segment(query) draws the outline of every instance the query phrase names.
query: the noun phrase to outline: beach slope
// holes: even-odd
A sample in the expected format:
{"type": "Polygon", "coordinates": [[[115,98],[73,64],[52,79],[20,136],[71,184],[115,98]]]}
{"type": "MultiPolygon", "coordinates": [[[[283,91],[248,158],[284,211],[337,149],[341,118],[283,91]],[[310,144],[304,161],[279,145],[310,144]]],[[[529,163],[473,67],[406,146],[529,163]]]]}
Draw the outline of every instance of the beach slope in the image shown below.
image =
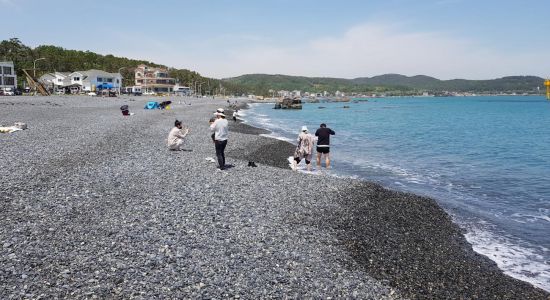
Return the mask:
{"type": "Polygon", "coordinates": [[[303,174],[288,169],[286,159],[294,148],[291,144],[257,135],[261,130],[230,122],[230,138],[226,152],[229,169],[220,172],[207,158],[216,157],[208,128],[208,118],[225,101],[197,99],[181,103],[174,97],[172,110],[142,110],[147,98],[115,98],[61,97],[0,97],[0,123],[7,125],[17,121],[27,122],[30,129],[0,136],[0,154],[3,158],[0,170],[0,299],[27,298],[329,298],[394,299],[407,298],[547,299],[548,293],[505,275],[488,259],[473,252],[458,228],[433,200],[387,190],[377,185],[361,181],[303,174]],[[174,152],[166,150],[165,139],[176,118],[190,128],[183,151],[174,152]],[[124,118],[118,108],[125,103],[135,115],[124,118]],[[254,161],[259,167],[248,167],[248,161],[254,161]]]}

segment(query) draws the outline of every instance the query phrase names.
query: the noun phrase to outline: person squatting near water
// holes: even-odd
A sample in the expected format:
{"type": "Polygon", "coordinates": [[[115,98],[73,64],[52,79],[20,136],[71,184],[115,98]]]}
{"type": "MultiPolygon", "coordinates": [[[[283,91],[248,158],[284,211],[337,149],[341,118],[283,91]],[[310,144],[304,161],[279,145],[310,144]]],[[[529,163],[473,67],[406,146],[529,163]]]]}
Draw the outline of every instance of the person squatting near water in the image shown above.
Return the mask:
{"type": "Polygon", "coordinates": [[[317,149],[317,156],[316,158],[317,166],[320,170],[321,166],[321,161],[322,155],[325,155],[325,166],[328,170],[330,167],[330,135],[335,135],[335,133],[332,129],[328,128],[325,123],[320,124],[320,128],[316,130],[315,135],[318,139],[317,146],[316,151],[317,149]]]}
{"type": "Polygon", "coordinates": [[[183,140],[189,132],[189,130],[187,127],[183,128],[181,121],[177,120],[176,120],[174,125],[176,125],[171,130],[168,136],[167,141],[167,145],[169,149],[170,150],[174,151],[178,151],[182,150],[181,147],[183,144],[183,140]]]}
{"type": "Polygon", "coordinates": [[[213,138],[215,146],[217,158],[220,170],[225,170],[225,156],[224,152],[227,144],[228,134],[228,121],[225,119],[226,117],[222,108],[219,108],[214,114],[217,118],[210,126],[210,130],[214,133],[213,138]]]}
{"type": "Polygon", "coordinates": [[[313,135],[309,134],[306,126],[302,126],[301,131],[297,139],[298,144],[294,153],[294,159],[292,163],[292,169],[297,171],[297,165],[300,163],[301,159],[305,159],[307,170],[311,172],[311,163],[313,151],[313,146],[315,141],[313,135]]]}

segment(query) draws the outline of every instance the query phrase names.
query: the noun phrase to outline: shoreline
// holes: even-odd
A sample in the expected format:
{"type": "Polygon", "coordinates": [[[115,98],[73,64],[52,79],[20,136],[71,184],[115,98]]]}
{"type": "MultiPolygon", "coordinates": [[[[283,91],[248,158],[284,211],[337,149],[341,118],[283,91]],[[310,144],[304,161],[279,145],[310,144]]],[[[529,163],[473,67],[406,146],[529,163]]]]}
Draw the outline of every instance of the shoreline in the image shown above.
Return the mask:
{"type": "MultiPolygon", "coordinates": [[[[517,279],[504,273],[497,265],[497,264],[486,256],[475,251],[472,246],[466,239],[464,230],[457,224],[453,222],[449,214],[433,199],[424,196],[420,196],[410,193],[390,190],[376,183],[371,182],[365,179],[353,179],[361,182],[365,186],[373,187],[383,190],[389,194],[394,193],[413,198],[431,202],[432,210],[438,210],[437,214],[446,220],[446,229],[450,238],[449,243],[457,245],[463,250],[463,254],[457,249],[449,249],[452,253],[442,254],[454,258],[462,256],[470,264],[477,265],[474,267],[468,265],[468,272],[472,272],[468,278],[480,277],[472,281],[475,285],[476,281],[487,281],[488,285],[487,288],[501,285],[499,289],[503,288],[509,283],[497,283],[498,280],[493,278],[486,278],[481,274],[477,274],[475,268],[483,268],[483,271],[476,270],[482,273],[492,274],[488,277],[498,277],[502,276],[507,277],[511,280],[509,284],[514,284],[515,281],[527,286],[526,289],[534,288],[544,292],[550,299],[550,293],[532,285],[531,283],[517,279]]],[[[354,229],[341,235],[350,240],[353,245],[349,248],[350,252],[354,253],[354,258],[361,262],[367,268],[371,268],[380,274],[374,278],[392,281],[396,286],[405,281],[416,286],[426,292],[426,287],[431,290],[434,287],[428,287],[434,283],[424,279],[424,276],[431,272],[426,270],[423,272],[419,271],[421,267],[415,265],[414,270],[408,270],[408,272],[418,272],[414,278],[407,278],[408,276],[399,275],[399,272],[392,273],[396,268],[400,268],[403,266],[384,264],[387,252],[381,253],[378,257],[378,263],[373,263],[373,256],[366,255],[365,252],[369,252],[374,253],[372,247],[377,247],[364,242],[365,236],[367,236],[360,233],[356,235],[349,233],[351,232],[356,233],[369,226],[363,225],[359,225],[360,230],[349,224],[345,225],[338,223],[338,227],[342,226],[354,229]],[[373,264],[378,265],[373,267],[373,264]]],[[[286,161],[286,158],[291,155],[295,147],[292,143],[272,137],[264,137],[273,141],[268,148],[273,148],[284,149],[288,155],[280,155],[275,161],[286,161]]],[[[360,211],[368,214],[370,208],[362,206],[359,199],[354,199],[354,204],[358,209],[351,209],[346,213],[354,216],[352,217],[341,215],[337,218],[337,223],[342,221],[342,219],[355,220],[364,218],[360,211]]],[[[288,164],[272,164],[273,158],[278,153],[270,153],[268,157],[271,158],[265,163],[281,168],[288,169],[288,164]]],[[[458,266],[440,266],[434,265],[433,268],[438,269],[438,276],[443,274],[442,270],[456,270],[458,266]]],[[[253,128],[252,132],[259,131],[264,131],[261,133],[271,133],[271,131],[262,128],[258,128],[241,122],[241,126],[253,128]]],[[[264,153],[265,149],[259,149],[258,152],[264,153]]],[[[387,248],[386,251],[393,252],[393,249],[387,248]]],[[[409,238],[409,233],[406,233],[406,237],[409,238]]],[[[471,285],[464,281],[465,285],[471,285]]],[[[503,293],[501,297],[507,297],[503,293]]],[[[438,228],[433,226],[432,230],[438,228]]],[[[409,226],[414,226],[414,224],[409,224],[409,226]]],[[[248,106],[243,109],[249,109],[248,106]]],[[[403,245],[397,245],[399,248],[403,245]]],[[[528,295],[526,299],[530,299],[528,295]]]]}
{"type": "Polygon", "coordinates": [[[546,299],[550,294],[529,284],[504,275],[489,259],[474,252],[450,217],[431,199],[388,190],[379,185],[359,180],[307,175],[289,170],[286,159],[296,147],[287,142],[259,135],[263,130],[230,120],[230,138],[226,154],[230,167],[225,173],[204,159],[215,155],[206,122],[216,108],[225,105],[220,101],[191,100],[189,105],[174,105],[170,111],[146,111],[142,109],[146,98],[95,99],[82,97],[42,97],[0,98],[2,122],[26,121],[30,129],[3,136],[0,154],[11,157],[0,171],[6,182],[0,188],[0,253],[0,297],[7,298],[48,296],[84,298],[135,297],[244,298],[324,298],[331,297],[372,299],[443,298],[546,299]],[[162,142],[176,117],[192,128],[183,145],[189,151],[169,152],[162,142]],[[118,108],[126,102],[135,116],[122,117],[118,108]],[[256,161],[257,168],[247,167],[247,161],[256,161]],[[32,152],[28,150],[29,141],[33,142],[32,152]]]}

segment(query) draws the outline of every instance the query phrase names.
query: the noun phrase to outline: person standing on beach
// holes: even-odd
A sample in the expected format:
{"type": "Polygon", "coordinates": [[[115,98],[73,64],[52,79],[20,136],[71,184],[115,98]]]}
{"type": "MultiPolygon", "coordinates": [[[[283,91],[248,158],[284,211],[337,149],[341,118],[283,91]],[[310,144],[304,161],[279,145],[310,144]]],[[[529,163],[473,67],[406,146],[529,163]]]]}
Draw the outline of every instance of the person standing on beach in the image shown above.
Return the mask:
{"type": "Polygon", "coordinates": [[[214,133],[214,142],[220,171],[221,170],[225,170],[225,156],[224,152],[227,144],[228,134],[228,121],[224,118],[226,117],[224,113],[223,109],[218,109],[215,114],[217,118],[210,126],[210,130],[214,133]]]}
{"type": "Polygon", "coordinates": [[[167,145],[170,150],[175,151],[180,151],[183,144],[183,140],[187,134],[188,134],[189,130],[188,128],[183,128],[181,121],[177,120],[176,119],[174,128],[172,128],[168,136],[167,141],[167,145]]]}
{"type": "Polygon", "coordinates": [[[317,167],[321,169],[321,160],[323,153],[325,156],[325,165],[328,170],[330,167],[330,135],[335,135],[335,132],[331,129],[326,127],[326,123],[322,123],[314,135],[318,137],[317,148],[316,147],[317,152],[317,167]]]}
{"type": "Polygon", "coordinates": [[[292,169],[297,171],[297,165],[300,163],[301,159],[305,159],[307,170],[311,172],[311,162],[313,150],[314,139],[312,135],[308,133],[307,126],[302,126],[301,131],[297,139],[298,143],[297,147],[294,153],[294,159],[292,163],[292,169]]]}
{"type": "Polygon", "coordinates": [[[236,109],[233,113],[233,121],[236,122],[237,120],[237,114],[238,116],[237,111],[236,109]]]}

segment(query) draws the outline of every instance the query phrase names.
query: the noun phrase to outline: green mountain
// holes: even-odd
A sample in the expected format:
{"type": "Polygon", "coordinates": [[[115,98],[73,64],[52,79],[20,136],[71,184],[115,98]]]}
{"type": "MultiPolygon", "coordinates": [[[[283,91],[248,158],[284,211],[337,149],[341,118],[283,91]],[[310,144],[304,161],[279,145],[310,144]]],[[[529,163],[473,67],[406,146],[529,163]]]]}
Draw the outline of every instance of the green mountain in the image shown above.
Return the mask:
{"type": "Polygon", "coordinates": [[[385,92],[390,94],[431,92],[435,93],[452,92],[495,93],[503,92],[512,93],[538,93],[537,87],[543,87],[544,79],[536,76],[512,76],[489,80],[467,80],[463,79],[441,80],[424,75],[408,76],[397,74],[388,74],[371,77],[364,77],[351,79],[313,77],[292,76],[282,75],[250,74],[237,77],[224,79],[225,82],[230,82],[245,86],[248,90],[257,94],[269,95],[269,90],[298,90],[306,92],[333,92],[337,91],[366,93],[373,92],[385,92]]]}
{"type": "Polygon", "coordinates": [[[329,90],[333,91],[340,90],[351,90],[355,84],[346,79],[315,77],[292,76],[282,75],[254,74],[249,74],[233,78],[223,79],[224,82],[231,82],[248,88],[249,92],[261,95],[268,95],[270,94],[269,90],[290,90],[313,91],[321,92],[325,90],[329,90]]]}

